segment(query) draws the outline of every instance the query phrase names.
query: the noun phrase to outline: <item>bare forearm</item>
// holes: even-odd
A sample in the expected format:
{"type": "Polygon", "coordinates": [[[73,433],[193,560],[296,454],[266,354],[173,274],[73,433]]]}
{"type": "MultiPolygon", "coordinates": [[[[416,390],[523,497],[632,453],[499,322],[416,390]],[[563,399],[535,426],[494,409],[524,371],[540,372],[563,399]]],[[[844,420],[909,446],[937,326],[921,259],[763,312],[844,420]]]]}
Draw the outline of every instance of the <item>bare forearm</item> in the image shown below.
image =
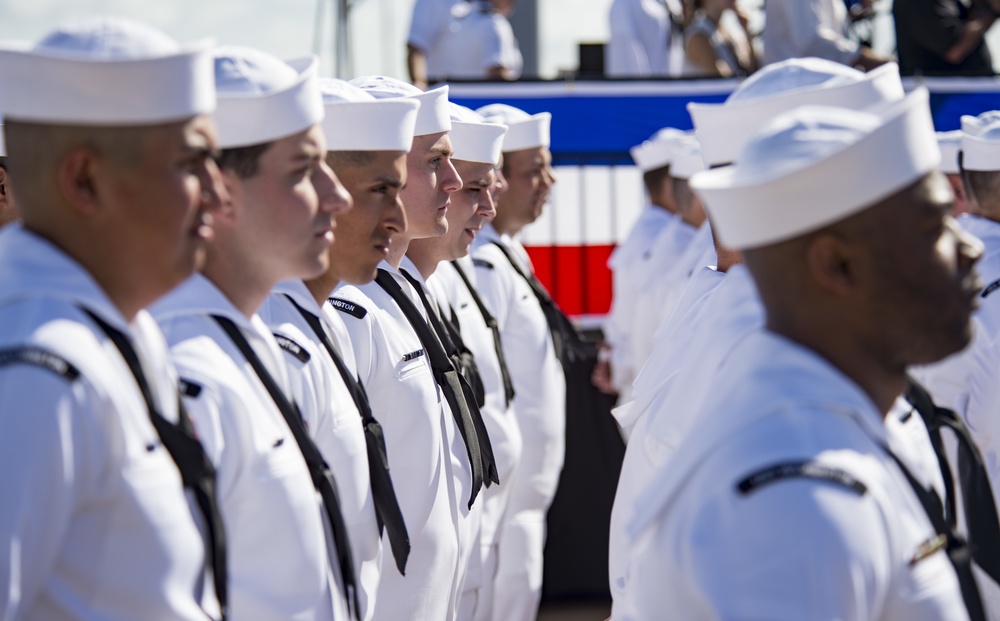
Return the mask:
{"type": "Polygon", "coordinates": [[[407,66],[411,81],[417,87],[423,89],[427,89],[427,76],[426,57],[423,51],[416,48],[408,44],[407,47],[407,66]]]}
{"type": "Polygon", "coordinates": [[[951,64],[957,64],[963,61],[981,42],[984,36],[996,19],[996,15],[985,11],[978,12],[974,18],[967,22],[959,38],[945,54],[944,58],[951,64]]]}

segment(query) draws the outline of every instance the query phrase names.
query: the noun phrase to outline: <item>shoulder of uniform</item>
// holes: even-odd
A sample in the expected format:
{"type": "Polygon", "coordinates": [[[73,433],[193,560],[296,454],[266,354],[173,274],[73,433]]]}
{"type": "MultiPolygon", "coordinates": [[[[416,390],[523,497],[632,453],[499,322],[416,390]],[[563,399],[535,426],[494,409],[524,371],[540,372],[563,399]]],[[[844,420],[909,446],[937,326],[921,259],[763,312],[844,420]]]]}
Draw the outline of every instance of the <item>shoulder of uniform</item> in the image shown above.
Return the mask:
{"type": "Polygon", "coordinates": [[[478,258],[473,258],[473,264],[477,267],[491,270],[495,268],[494,267],[493,263],[484,259],[478,258]]]}
{"type": "Polygon", "coordinates": [[[308,362],[311,357],[310,353],[300,344],[285,334],[273,333],[277,343],[281,349],[303,363],[308,362]]]}
{"type": "Polygon", "coordinates": [[[368,310],[356,303],[339,297],[330,297],[329,300],[330,304],[339,311],[353,316],[359,319],[363,318],[368,314],[368,310]]]}
{"type": "Polygon", "coordinates": [[[845,470],[811,461],[789,461],[770,465],[754,472],[746,476],[737,482],[736,489],[740,494],[745,496],[768,485],[786,480],[799,479],[809,479],[829,483],[847,489],[860,496],[864,495],[867,491],[867,487],[845,470]]]}
{"type": "Polygon", "coordinates": [[[17,364],[35,366],[52,372],[71,382],[77,380],[80,376],[79,369],[63,357],[47,349],[35,346],[23,345],[0,349],[0,368],[17,364]]]}

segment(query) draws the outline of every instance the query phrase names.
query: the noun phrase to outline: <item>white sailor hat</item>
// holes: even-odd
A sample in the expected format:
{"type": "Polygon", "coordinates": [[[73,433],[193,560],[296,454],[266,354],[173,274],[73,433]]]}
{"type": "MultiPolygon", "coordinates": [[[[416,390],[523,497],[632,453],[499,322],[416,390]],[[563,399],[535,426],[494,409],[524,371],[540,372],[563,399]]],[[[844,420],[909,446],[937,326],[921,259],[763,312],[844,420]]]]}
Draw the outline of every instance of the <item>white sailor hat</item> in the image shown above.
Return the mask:
{"type": "Polygon", "coordinates": [[[121,18],[101,17],[72,22],[51,32],[32,47],[0,45],[0,81],[4,86],[0,95],[0,107],[4,118],[34,123],[103,126],[130,126],[166,123],[212,112],[216,107],[215,89],[212,74],[211,40],[182,46],[159,31],[141,23],[121,18]]]}
{"type": "Polygon", "coordinates": [[[383,76],[367,76],[353,79],[349,83],[368,93],[377,99],[404,98],[412,98],[420,102],[420,106],[414,131],[414,136],[427,135],[450,131],[451,127],[447,85],[424,92],[410,84],[395,78],[383,76]]]}
{"type": "Polygon", "coordinates": [[[1000,121],[1000,110],[991,110],[982,113],[976,116],[964,115],[960,117],[961,129],[965,134],[972,135],[977,135],[987,126],[995,122],[1000,121]]]}
{"type": "Polygon", "coordinates": [[[963,132],[961,137],[962,165],[963,170],[989,172],[1000,171],[1000,119],[979,128],[976,135],[967,134],[963,132]]]}
{"type": "Polygon", "coordinates": [[[733,162],[749,138],[766,123],[782,113],[804,105],[817,105],[861,109],[877,104],[900,100],[904,94],[897,65],[889,63],[866,74],[835,62],[814,58],[799,58],[770,64],[740,84],[723,104],[704,104],[692,103],[688,106],[707,165],[714,166],[733,162]]]}
{"type": "Polygon", "coordinates": [[[507,125],[486,122],[483,117],[466,107],[451,103],[450,107],[451,111],[452,127],[449,135],[453,146],[453,151],[452,159],[457,160],[498,165],[501,156],[504,137],[507,131],[507,125]]]}
{"type": "Polygon", "coordinates": [[[689,180],[693,175],[706,169],[699,141],[692,135],[686,135],[674,140],[672,147],[670,174],[674,178],[689,180]]]}
{"type": "Polygon", "coordinates": [[[549,148],[550,141],[551,113],[543,112],[531,115],[515,107],[504,104],[496,103],[479,108],[475,111],[489,122],[503,124],[508,126],[508,131],[504,138],[503,151],[508,152],[537,148],[549,148]]]}
{"type": "Polygon", "coordinates": [[[326,138],[328,151],[410,151],[420,102],[411,98],[403,98],[378,100],[366,92],[343,80],[328,78],[319,78],[319,88],[323,98],[325,114],[322,124],[326,138]]]}
{"type": "Polygon", "coordinates": [[[936,168],[940,161],[926,89],[920,87],[903,100],[881,108],[877,113],[816,106],[802,107],[780,116],[751,138],[733,165],[700,173],[691,178],[691,185],[701,198],[723,245],[742,250],[774,244],[814,231],[857,213],[913,183],[936,168]]]}
{"type": "Polygon", "coordinates": [[[324,110],[317,80],[318,59],[313,56],[286,62],[260,50],[239,46],[228,46],[215,49],[215,76],[218,104],[215,116],[220,147],[225,149],[263,144],[304,131],[323,120],[324,110]]]}
{"type": "Polygon", "coordinates": [[[677,139],[692,134],[675,128],[663,128],[648,139],[630,149],[630,154],[636,165],[642,172],[646,172],[670,165],[673,152],[673,144],[677,139]]]}
{"type": "Polygon", "coordinates": [[[941,171],[947,174],[958,174],[960,171],[958,161],[958,155],[962,148],[962,139],[963,133],[960,129],[946,132],[937,132],[936,135],[939,149],[941,153],[941,171]]]}

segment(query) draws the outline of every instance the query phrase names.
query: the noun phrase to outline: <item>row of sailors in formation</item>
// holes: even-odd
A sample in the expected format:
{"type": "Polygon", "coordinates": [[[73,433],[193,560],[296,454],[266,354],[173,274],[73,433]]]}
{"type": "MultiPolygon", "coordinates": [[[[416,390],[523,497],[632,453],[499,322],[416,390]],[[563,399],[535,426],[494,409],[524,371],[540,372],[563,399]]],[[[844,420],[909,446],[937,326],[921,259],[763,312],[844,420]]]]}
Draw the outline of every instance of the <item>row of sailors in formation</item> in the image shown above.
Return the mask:
{"type": "Polygon", "coordinates": [[[286,63],[252,48],[179,45],[158,31],[126,19],[100,18],[67,24],[28,48],[0,47],[0,104],[5,124],[4,203],[15,203],[21,219],[0,233],[0,555],[0,619],[122,619],[358,620],[533,619],[539,602],[545,521],[563,463],[565,380],[547,324],[553,304],[532,274],[529,257],[512,235],[539,216],[552,184],[548,113],[532,115],[498,103],[475,112],[449,103],[447,86],[426,92],[391,78],[319,80],[315,58],[286,63]]]}
{"type": "Polygon", "coordinates": [[[631,152],[644,177],[650,203],[608,263],[614,274],[614,300],[605,328],[607,346],[592,379],[602,390],[621,393],[615,416],[628,443],[612,513],[609,573],[615,621],[661,619],[1000,619],[1000,488],[1000,190],[1000,111],[962,117],[960,130],[935,134],[925,89],[905,94],[894,64],[866,74],[815,58],[772,64],[743,82],[723,104],[688,104],[695,131],[662,130],[631,152]]]}

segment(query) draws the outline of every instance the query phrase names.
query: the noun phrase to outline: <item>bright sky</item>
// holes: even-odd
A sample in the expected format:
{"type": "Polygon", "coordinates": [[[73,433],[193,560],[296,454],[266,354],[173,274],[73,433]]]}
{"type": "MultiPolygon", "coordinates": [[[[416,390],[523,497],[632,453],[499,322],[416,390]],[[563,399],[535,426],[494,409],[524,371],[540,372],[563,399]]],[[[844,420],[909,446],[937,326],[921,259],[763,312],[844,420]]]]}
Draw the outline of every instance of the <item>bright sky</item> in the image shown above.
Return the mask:
{"type": "MultiPolygon", "coordinates": [[[[219,43],[252,45],[286,59],[314,52],[315,26],[318,3],[325,5],[321,53],[324,75],[332,75],[333,10],[334,0],[0,0],[0,39],[36,39],[60,21],[93,14],[115,14],[135,17],[160,28],[182,42],[213,36],[219,43]]],[[[404,46],[414,0],[355,0],[351,18],[354,57],[352,76],[379,73],[405,77],[404,46]]],[[[541,38],[541,72],[544,77],[554,77],[560,69],[574,68],[577,63],[577,42],[605,41],[608,31],[606,17],[611,0],[539,0],[541,38]]],[[[878,0],[877,6],[883,14],[876,23],[876,47],[885,52],[893,49],[891,17],[887,16],[892,0],[878,0]]],[[[762,0],[738,0],[745,7],[759,7],[762,0]]],[[[1000,39],[1000,28],[993,28],[990,39],[1000,39]]],[[[994,56],[1000,64],[1000,46],[994,45],[994,56]]]]}

